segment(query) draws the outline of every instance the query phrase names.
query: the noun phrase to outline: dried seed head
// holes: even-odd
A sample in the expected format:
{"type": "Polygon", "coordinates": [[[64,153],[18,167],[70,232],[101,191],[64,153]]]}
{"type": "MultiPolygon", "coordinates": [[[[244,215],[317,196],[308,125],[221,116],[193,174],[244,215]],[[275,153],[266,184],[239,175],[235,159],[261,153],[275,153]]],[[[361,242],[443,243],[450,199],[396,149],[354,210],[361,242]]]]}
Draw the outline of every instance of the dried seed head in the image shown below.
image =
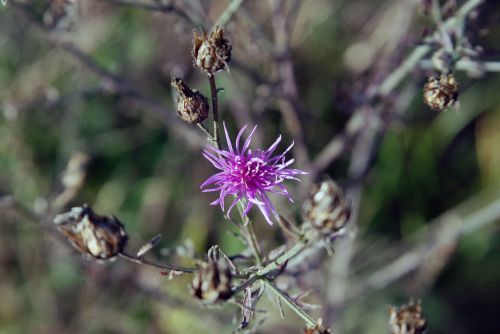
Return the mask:
{"type": "Polygon", "coordinates": [[[351,215],[351,202],[345,199],[342,189],[332,180],[324,180],[320,185],[315,184],[312,189],[309,199],[303,204],[303,213],[304,219],[308,226],[311,226],[323,235],[328,236],[344,228],[351,215]]]}
{"type": "Polygon", "coordinates": [[[231,283],[232,277],[230,269],[227,262],[216,254],[209,254],[208,262],[201,262],[197,264],[198,270],[193,276],[191,287],[191,291],[194,296],[208,303],[212,303],[229,299],[231,296],[231,283]]]}
{"type": "Polygon", "coordinates": [[[221,70],[228,70],[228,63],[231,58],[231,51],[232,47],[229,41],[224,38],[224,29],[218,26],[209,34],[205,32],[198,33],[194,30],[194,35],[192,55],[194,59],[194,65],[209,75],[221,70]]]}
{"type": "Polygon", "coordinates": [[[89,254],[98,259],[108,259],[113,257],[122,251],[128,238],[120,221],[115,217],[102,216],[94,213],[90,207],[85,204],[83,207],[74,207],[68,212],[56,216],[54,222],[59,230],[63,233],[76,249],[85,254],[89,254]]]}
{"type": "Polygon", "coordinates": [[[442,74],[439,80],[434,77],[430,77],[428,81],[424,86],[423,91],[424,102],[431,108],[437,111],[441,111],[455,104],[458,98],[458,84],[456,80],[452,74],[442,74]]]}
{"type": "Polygon", "coordinates": [[[422,308],[420,302],[415,303],[412,299],[408,304],[403,306],[399,308],[389,307],[389,316],[390,334],[421,334],[425,333],[427,323],[426,319],[422,315],[422,308]]]}
{"type": "Polygon", "coordinates": [[[176,89],[179,94],[178,99],[177,114],[181,119],[190,124],[196,124],[201,122],[208,117],[209,109],[208,99],[202,94],[196,90],[190,89],[183,80],[176,78],[172,78],[171,83],[172,87],[176,89]]]}

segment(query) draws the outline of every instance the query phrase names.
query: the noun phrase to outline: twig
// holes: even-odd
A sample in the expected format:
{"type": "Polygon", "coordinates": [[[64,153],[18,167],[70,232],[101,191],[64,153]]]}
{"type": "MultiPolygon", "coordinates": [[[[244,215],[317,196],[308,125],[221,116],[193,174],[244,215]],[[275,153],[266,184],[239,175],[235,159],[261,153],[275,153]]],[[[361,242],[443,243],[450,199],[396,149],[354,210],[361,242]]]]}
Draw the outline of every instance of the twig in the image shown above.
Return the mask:
{"type": "Polygon", "coordinates": [[[197,269],[193,268],[189,268],[172,265],[159,263],[154,261],[148,260],[142,257],[137,257],[128,253],[124,252],[122,252],[118,254],[122,258],[135,263],[152,267],[163,270],[170,271],[176,271],[186,273],[193,273],[197,271],[197,269]]]}
{"type": "MultiPolygon", "coordinates": [[[[357,136],[364,127],[365,121],[358,119],[364,115],[354,114],[348,121],[345,132],[338,135],[333,138],[317,156],[313,163],[311,173],[313,177],[321,172],[326,168],[343,153],[349,147],[348,143],[356,136],[357,136]]],[[[406,77],[432,49],[429,43],[439,37],[440,31],[437,31],[426,39],[426,43],[415,48],[405,60],[392,72],[381,83],[368,97],[372,101],[379,98],[387,97],[406,77]]],[[[455,16],[450,18],[443,23],[443,29],[449,29],[460,25],[468,14],[483,2],[483,0],[469,0],[460,8],[455,16]]]]}
{"type": "Polygon", "coordinates": [[[148,3],[130,0],[96,0],[94,1],[104,2],[117,5],[128,6],[133,7],[139,9],[157,12],[166,13],[170,13],[174,14],[178,16],[184,20],[192,26],[202,26],[202,23],[191,17],[188,13],[176,6],[171,2],[167,4],[164,4],[160,2],[152,3],[148,3]]]}
{"type": "MultiPolygon", "coordinates": [[[[456,70],[460,71],[483,72],[500,72],[500,61],[495,62],[495,61],[488,62],[488,61],[479,61],[465,59],[461,59],[456,62],[453,67],[456,70]]],[[[434,68],[433,62],[430,60],[422,60],[420,63],[420,68],[429,70],[434,68]]]]}
{"type": "Polygon", "coordinates": [[[295,140],[294,153],[298,164],[306,170],[310,170],[310,162],[307,147],[305,140],[305,131],[304,122],[300,121],[304,109],[300,103],[297,84],[293,68],[293,65],[289,48],[289,33],[284,12],[284,7],[285,3],[281,0],[270,0],[273,7],[272,11],[273,19],[273,26],[275,42],[276,62],[280,78],[280,86],[282,97],[277,101],[281,110],[288,130],[295,140]]]}
{"type": "Polygon", "coordinates": [[[301,318],[305,321],[307,325],[316,328],[321,328],[321,325],[315,320],[299,306],[296,303],[288,294],[274,285],[273,283],[266,279],[262,280],[268,288],[280,298],[281,298],[286,305],[291,309],[301,318]]]}
{"type": "Polygon", "coordinates": [[[224,11],[219,17],[214,24],[213,27],[219,26],[223,27],[227,25],[227,24],[231,19],[233,15],[240,7],[243,3],[244,0],[231,0],[231,1],[227,7],[224,11]]]}
{"type": "Polygon", "coordinates": [[[398,258],[365,278],[361,285],[350,292],[347,298],[349,300],[354,300],[361,296],[376,290],[382,289],[417,268],[428,258],[446,246],[452,244],[464,236],[477,230],[500,219],[500,193],[496,191],[495,199],[472,213],[461,216],[460,212],[471,203],[483,198],[482,194],[477,196],[456,208],[450,210],[446,212],[429,224],[430,228],[426,226],[425,231],[417,232],[416,235],[423,234],[427,236],[426,239],[414,248],[402,254],[398,252],[398,258]]]}

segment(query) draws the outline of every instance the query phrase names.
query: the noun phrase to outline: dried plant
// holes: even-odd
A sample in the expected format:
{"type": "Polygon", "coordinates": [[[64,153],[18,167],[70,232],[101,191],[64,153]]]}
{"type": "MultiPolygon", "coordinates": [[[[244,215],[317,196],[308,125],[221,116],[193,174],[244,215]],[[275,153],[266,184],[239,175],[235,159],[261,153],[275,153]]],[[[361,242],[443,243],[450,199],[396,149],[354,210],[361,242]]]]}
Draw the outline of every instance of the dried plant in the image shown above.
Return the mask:
{"type": "MultiPolygon", "coordinates": [[[[361,296],[385,287],[414,270],[430,257],[446,248],[453,250],[458,238],[500,217],[498,210],[483,208],[487,215],[473,213],[458,227],[443,217],[443,223],[430,225],[431,237],[405,252],[397,251],[398,257],[351,282],[360,214],[361,195],[373,162],[380,150],[379,142],[388,129],[405,120],[404,110],[409,100],[398,88],[414,72],[421,76],[419,83],[410,87],[414,91],[428,78],[419,94],[427,106],[440,112],[459,104],[459,87],[455,72],[464,70],[477,73],[500,71],[498,63],[481,61],[481,53],[467,33],[469,18],[481,8],[482,0],[468,0],[458,7],[454,1],[420,1],[421,11],[428,21],[431,31],[407,54],[394,46],[391,54],[398,63],[392,69],[380,60],[362,68],[363,76],[346,99],[350,114],[344,127],[312,154],[304,124],[309,115],[302,102],[290,48],[293,22],[301,2],[270,0],[274,41],[270,41],[265,32],[248,14],[241,0],[232,1],[213,24],[200,24],[204,16],[196,12],[196,5],[164,1],[140,1],[102,0],[98,2],[147,10],[157,13],[172,14],[190,30],[195,28],[191,47],[191,60],[187,48],[181,61],[191,62],[210,90],[206,95],[187,69],[169,80],[178,102],[170,109],[144,92],[143,88],[104,68],[67,36],[78,21],[79,0],[48,1],[43,7],[24,1],[11,1],[10,5],[41,30],[48,42],[62,50],[101,79],[96,93],[114,101],[131,100],[147,113],[164,122],[170,132],[196,147],[196,154],[204,157],[205,169],[214,168],[218,171],[199,185],[199,193],[188,194],[189,199],[200,196],[202,192],[217,192],[217,198],[211,203],[203,203],[205,212],[218,212],[209,205],[219,205],[224,215],[217,228],[230,233],[243,250],[232,254],[213,244],[205,254],[201,255],[192,250],[169,250],[181,264],[171,264],[148,259],[150,252],[160,246],[161,232],[133,252],[128,250],[136,240],[123,213],[95,212],[88,204],[81,204],[61,213],[78,198],[78,193],[84,184],[92,154],[74,153],[62,175],[62,191],[56,191],[36,210],[24,207],[12,197],[1,197],[0,207],[48,227],[51,221],[73,247],[88,258],[99,261],[120,259],[153,268],[170,279],[181,279],[186,276],[191,283],[180,300],[196,301],[211,310],[226,304],[238,311],[239,319],[233,330],[249,333],[258,332],[270,311],[263,299],[267,296],[283,317],[289,308],[303,323],[295,328],[308,334],[332,334],[342,310],[361,296]],[[281,150],[281,134],[265,149],[262,132],[270,130],[258,121],[262,117],[246,117],[236,110],[232,116],[220,114],[219,95],[223,90],[232,95],[231,87],[218,87],[216,82],[226,82],[230,66],[247,74],[259,95],[248,109],[262,105],[279,107],[286,134],[295,140],[287,147],[281,150]],[[224,29],[238,12],[257,38],[247,43],[268,46],[260,51],[255,64],[237,61],[237,53],[245,42],[231,39],[231,29],[224,29]],[[347,161],[346,180],[322,176],[337,169],[328,169],[342,157],[347,161]],[[257,60],[271,63],[272,73],[266,78],[250,67],[263,65],[257,60]],[[321,292],[314,282],[331,280],[332,284],[321,292]],[[260,212],[267,223],[260,226],[252,211],[260,212]],[[294,182],[301,181],[303,187],[292,196],[294,182]],[[271,242],[259,234],[264,230],[275,239],[271,242]],[[311,288],[317,290],[312,298],[306,297],[311,288]],[[311,302],[318,302],[321,308],[317,312],[311,302]],[[225,139],[219,139],[222,125],[225,139]],[[235,206],[238,214],[230,214],[235,206]]],[[[390,334],[423,334],[428,326],[420,303],[411,302],[399,308],[389,308],[390,334]]],[[[402,46],[405,36],[394,33],[400,39],[391,42],[402,46]]],[[[157,290],[142,289],[146,293],[158,296],[157,290]]],[[[378,260],[378,251],[372,255],[378,260]]]]}

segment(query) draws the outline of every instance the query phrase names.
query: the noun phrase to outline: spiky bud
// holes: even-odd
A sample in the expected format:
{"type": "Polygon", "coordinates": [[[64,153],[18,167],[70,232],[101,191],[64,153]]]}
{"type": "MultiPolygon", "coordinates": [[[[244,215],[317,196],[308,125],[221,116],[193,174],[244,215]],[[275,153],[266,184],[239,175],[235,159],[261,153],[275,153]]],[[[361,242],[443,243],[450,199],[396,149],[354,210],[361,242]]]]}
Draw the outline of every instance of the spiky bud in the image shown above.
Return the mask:
{"type": "Polygon", "coordinates": [[[332,180],[326,180],[318,184],[313,185],[309,198],[305,202],[303,206],[303,212],[304,220],[307,225],[317,230],[323,235],[327,236],[344,228],[350,217],[351,213],[351,203],[344,196],[342,189],[332,180]]]}
{"type": "Polygon", "coordinates": [[[179,94],[178,98],[177,113],[182,120],[190,124],[196,124],[201,122],[208,117],[209,109],[208,99],[202,94],[199,91],[189,88],[185,82],[178,78],[172,78],[171,83],[172,87],[176,89],[179,94]]]}
{"type": "Polygon", "coordinates": [[[125,232],[123,224],[114,216],[109,217],[95,214],[91,208],[86,204],[81,207],[74,207],[68,212],[56,216],[54,222],[59,230],[64,234],[74,247],[82,253],[87,254],[99,259],[108,259],[113,257],[122,251],[128,238],[125,232]]]}
{"type": "Polygon", "coordinates": [[[192,294],[196,297],[207,303],[213,303],[226,300],[230,298],[232,294],[231,291],[231,285],[232,275],[228,263],[217,255],[213,256],[209,254],[208,262],[199,262],[197,265],[198,270],[193,276],[191,287],[192,294]]]}
{"type": "Polygon", "coordinates": [[[458,98],[458,84],[455,78],[452,74],[444,74],[440,76],[439,80],[434,77],[430,77],[427,82],[424,86],[423,90],[423,94],[424,102],[432,109],[437,111],[441,111],[455,104],[458,98]]]}
{"type": "Polygon", "coordinates": [[[203,31],[199,33],[194,30],[194,35],[192,55],[194,60],[194,65],[209,75],[221,70],[228,70],[228,63],[231,58],[231,53],[232,47],[229,41],[224,38],[224,29],[218,26],[216,26],[213,31],[209,34],[203,31]]]}
{"type": "Polygon", "coordinates": [[[420,302],[414,302],[412,299],[409,303],[399,308],[389,307],[389,318],[390,334],[421,334],[425,333],[427,323],[426,319],[422,315],[422,308],[420,302]]]}

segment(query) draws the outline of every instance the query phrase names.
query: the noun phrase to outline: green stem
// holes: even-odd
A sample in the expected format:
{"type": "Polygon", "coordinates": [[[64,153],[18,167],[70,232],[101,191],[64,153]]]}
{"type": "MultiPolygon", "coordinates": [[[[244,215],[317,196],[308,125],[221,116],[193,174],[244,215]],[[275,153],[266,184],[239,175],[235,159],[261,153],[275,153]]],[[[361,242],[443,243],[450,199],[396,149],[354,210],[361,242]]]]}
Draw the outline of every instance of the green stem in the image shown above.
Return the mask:
{"type": "Polygon", "coordinates": [[[263,279],[264,284],[274,293],[280,298],[281,298],[286,305],[291,309],[301,318],[305,321],[307,325],[317,328],[321,328],[321,326],[308,314],[301,308],[296,303],[288,294],[274,285],[273,283],[266,279],[263,279]]]}
{"type": "Polygon", "coordinates": [[[303,238],[298,240],[292,247],[283,254],[260,270],[256,274],[257,276],[262,277],[274,270],[278,269],[285,263],[297,255],[307,247],[309,242],[307,238],[303,238]]]}
{"type": "Polygon", "coordinates": [[[239,213],[242,221],[242,229],[249,245],[255,258],[258,265],[262,265],[262,260],[261,253],[260,249],[252,223],[249,219],[244,213],[245,203],[242,198],[237,204],[239,213]]]}

